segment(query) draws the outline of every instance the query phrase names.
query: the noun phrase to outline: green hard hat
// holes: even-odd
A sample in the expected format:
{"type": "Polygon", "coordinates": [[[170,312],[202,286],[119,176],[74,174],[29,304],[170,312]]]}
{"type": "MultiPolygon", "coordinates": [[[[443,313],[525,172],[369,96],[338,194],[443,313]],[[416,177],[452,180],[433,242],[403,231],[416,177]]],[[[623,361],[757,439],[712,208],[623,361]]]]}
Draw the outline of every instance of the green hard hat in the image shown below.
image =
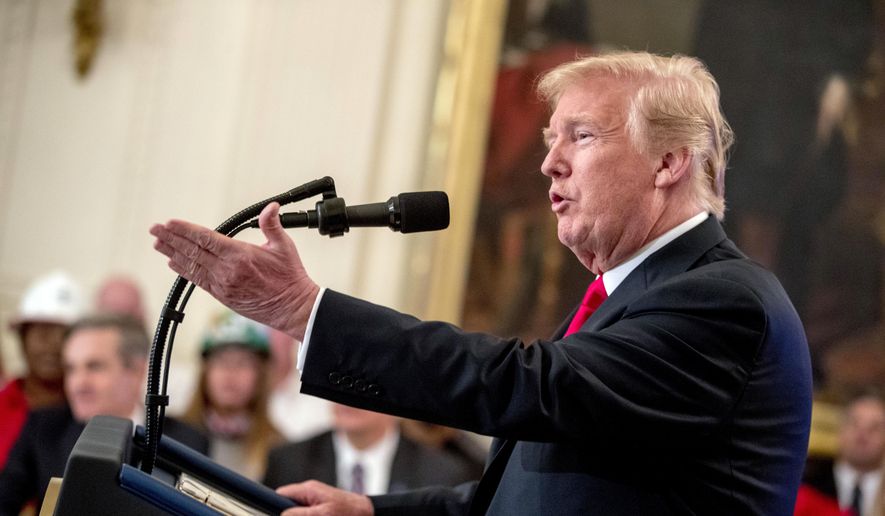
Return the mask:
{"type": "Polygon", "coordinates": [[[233,312],[228,311],[221,314],[215,318],[208,331],[204,334],[201,346],[201,355],[206,358],[210,353],[225,347],[236,346],[250,350],[264,357],[270,356],[269,328],[233,312]]]}

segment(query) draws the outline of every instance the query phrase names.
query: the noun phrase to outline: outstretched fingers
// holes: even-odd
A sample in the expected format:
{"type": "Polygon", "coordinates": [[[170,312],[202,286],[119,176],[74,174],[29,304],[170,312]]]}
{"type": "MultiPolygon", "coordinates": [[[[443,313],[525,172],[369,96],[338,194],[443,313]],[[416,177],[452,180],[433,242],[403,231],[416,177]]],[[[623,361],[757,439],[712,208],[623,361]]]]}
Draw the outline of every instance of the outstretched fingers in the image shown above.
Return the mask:
{"type": "Polygon", "coordinates": [[[211,230],[182,221],[173,220],[164,225],[154,225],[149,232],[156,237],[154,248],[169,258],[169,266],[178,274],[204,288],[208,277],[208,272],[214,269],[220,260],[217,253],[225,251],[225,246],[229,246],[232,240],[211,230]]]}
{"type": "Polygon", "coordinates": [[[192,262],[186,266],[182,266],[169,259],[168,265],[174,272],[214,295],[214,291],[213,286],[209,280],[207,269],[206,269],[195,262],[192,262]]]}
{"type": "Polygon", "coordinates": [[[247,317],[284,331],[296,337],[302,336],[319,289],[306,273],[294,243],[284,231],[279,221],[279,206],[272,202],[261,214],[261,226],[268,241],[260,246],[236,240],[206,228],[180,220],[174,220],[151,227],[150,233],[156,237],[153,247],[168,258],[168,266],[176,273],[205,290],[225,305],[247,317]]]}

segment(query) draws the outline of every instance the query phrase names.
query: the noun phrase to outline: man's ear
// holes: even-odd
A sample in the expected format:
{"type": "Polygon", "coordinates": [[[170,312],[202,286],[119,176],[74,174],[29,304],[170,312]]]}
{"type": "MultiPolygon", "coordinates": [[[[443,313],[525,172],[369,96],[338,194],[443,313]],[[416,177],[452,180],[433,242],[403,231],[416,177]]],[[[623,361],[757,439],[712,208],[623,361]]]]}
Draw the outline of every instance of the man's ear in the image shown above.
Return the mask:
{"type": "Polygon", "coordinates": [[[688,148],[684,147],[666,152],[660,159],[658,163],[658,167],[655,173],[655,188],[667,188],[676,184],[681,180],[688,177],[692,159],[692,155],[688,148]]]}

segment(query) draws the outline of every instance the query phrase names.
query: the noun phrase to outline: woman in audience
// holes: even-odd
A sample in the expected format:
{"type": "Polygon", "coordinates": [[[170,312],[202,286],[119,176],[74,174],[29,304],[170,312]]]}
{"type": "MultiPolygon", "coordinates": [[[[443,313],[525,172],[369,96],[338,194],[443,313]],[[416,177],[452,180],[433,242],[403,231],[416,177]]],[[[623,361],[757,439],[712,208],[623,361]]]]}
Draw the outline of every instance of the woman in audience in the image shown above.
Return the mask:
{"type": "Polygon", "coordinates": [[[270,353],[267,327],[229,312],[220,316],[204,337],[202,344],[202,365],[197,387],[183,419],[203,429],[211,439],[211,459],[256,481],[263,477],[268,449],[282,441],[282,436],[268,418],[268,374],[270,353]]]}

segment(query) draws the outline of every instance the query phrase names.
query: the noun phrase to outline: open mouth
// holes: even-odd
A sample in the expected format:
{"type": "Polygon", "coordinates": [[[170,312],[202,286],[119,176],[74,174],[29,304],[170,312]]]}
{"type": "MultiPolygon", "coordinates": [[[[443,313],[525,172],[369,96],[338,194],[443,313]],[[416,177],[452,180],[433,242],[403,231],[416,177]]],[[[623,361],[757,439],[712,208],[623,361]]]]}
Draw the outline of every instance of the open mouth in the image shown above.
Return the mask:
{"type": "Polygon", "coordinates": [[[554,192],[550,192],[549,196],[551,203],[551,208],[553,212],[558,213],[562,212],[565,208],[566,204],[568,200],[560,195],[554,192]]]}

